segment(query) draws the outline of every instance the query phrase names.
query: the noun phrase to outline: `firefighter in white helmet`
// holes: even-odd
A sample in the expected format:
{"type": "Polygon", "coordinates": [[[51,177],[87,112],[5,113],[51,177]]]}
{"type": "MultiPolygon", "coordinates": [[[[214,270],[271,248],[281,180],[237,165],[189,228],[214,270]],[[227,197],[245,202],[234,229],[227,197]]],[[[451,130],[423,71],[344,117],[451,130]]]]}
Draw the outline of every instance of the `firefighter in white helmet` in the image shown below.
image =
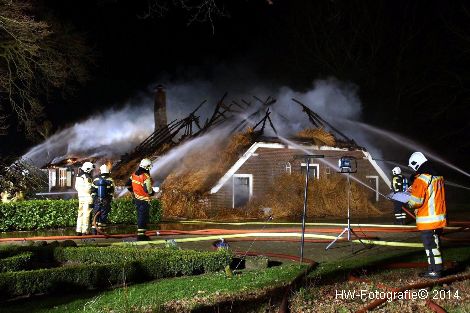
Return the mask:
{"type": "Polygon", "coordinates": [[[420,274],[420,276],[433,279],[437,279],[442,276],[443,268],[443,260],[440,248],[440,236],[443,232],[443,228],[447,225],[447,216],[445,198],[444,178],[435,170],[425,156],[420,152],[414,152],[409,159],[409,166],[416,172],[411,187],[411,197],[405,205],[407,208],[415,210],[416,218],[416,225],[421,234],[422,239],[428,262],[428,270],[420,274]]]}
{"type": "MultiPolygon", "coordinates": [[[[408,180],[402,175],[400,167],[396,167],[392,169],[393,178],[392,176],[392,193],[404,192],[408,189],[408,180]]],[[[402,208],[403,204],[396,200],[392,200],[394,205],[395,225],[405,225],[406,221],[406,214],[404,213],[402,208]]]]}
{"type": "Polygon", "coordinates": [[[109,213],[111,209],[111,203],[114,196],[114,192],[115,188],[113,179],[110,177],[110,173],[108,168],[106,164],[100,165],[100,174],[93,179],[92,187],[93,205],[93,217],[96,216],[96,225],[92,225],[92,234],[97,234],[96,226],[100,231],[107,226],[107,218],[109,213]]]}
{"type": "Polygon", "coordinates": [[[75,189],[77,190],[78,194],[79,205],[78,212],[76,228],[76,232],[78,236],[89,233],[90,220],[90,216],[92,203],[91,187],[92,183],[92,172],[94,168],[93,163],[89,162],[84,162],[80,169],[75,181],[75,189]]]}
{"type": "Polygon", "coordinates": [[[145,158],[140,161],[139,168],[131,176],[126,184],[128,188],[133,194],[135,203],[137,210],[137,240],[142,241],[150,240],[145,234],[149,220],[151,198],[155,193],[152,187],[153,183],[152,179],[150,175],[150,170],[152,166],[152,162],[149,159],[145,158]]]}

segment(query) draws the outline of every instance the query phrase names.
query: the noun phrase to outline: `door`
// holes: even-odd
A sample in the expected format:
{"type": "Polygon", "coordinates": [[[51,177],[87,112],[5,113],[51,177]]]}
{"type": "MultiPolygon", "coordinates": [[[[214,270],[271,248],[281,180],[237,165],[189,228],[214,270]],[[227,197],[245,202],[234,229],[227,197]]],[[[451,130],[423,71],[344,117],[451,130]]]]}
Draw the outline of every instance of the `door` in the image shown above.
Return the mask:
{"type": "Polygon", "coordinates": [[[235,174],[233,177],[233,208],[242,207],[246,205],[249,201],[251,196],[252,190],[252,175],[246,174],[247,175],[239,174],[235,174]]]}
{"type": "Polygon", "coordinates": [[[372,193],[373,191],[373,197],[372,199],[376,201],[374,202],[378,202],[379,200],[379,183],[378,176],[366,176],[367,180],[367,186],[368,184],[371,188],[372,193]]]}

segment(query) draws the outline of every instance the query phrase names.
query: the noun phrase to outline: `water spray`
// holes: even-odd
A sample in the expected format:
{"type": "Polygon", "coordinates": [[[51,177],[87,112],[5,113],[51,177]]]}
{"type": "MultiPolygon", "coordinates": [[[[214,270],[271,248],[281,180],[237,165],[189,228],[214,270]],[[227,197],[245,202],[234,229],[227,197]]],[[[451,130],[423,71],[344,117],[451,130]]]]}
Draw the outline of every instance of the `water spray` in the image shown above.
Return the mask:
{"type": "Polygon", "coordinates": [[[343,121],[347,122],[351,124],[355,124],[366,130],[370,131],[385,137],[393,141],[414,151],[421,151],[427,156],[436,161],[460,173],[470,177],[470,173],[465,171],[458,167],[452,164],[441,157],[413,141],[407,138],[392,132],[381,129],[364,123],[344,119],[343,121]]]}
{"type": "MultiPolygon", "coordinates": [[[[246,257],[248,253],[257,239],[258,239],[258,237],[254,237],[254,238],[251,242],[249,247],[248,248],[244,253],[244,254],[240,259],[240,260],[234,269],[235,271],[239,267],[244,257],[246,257]]],[[[260,232],[261,232],[265,229],[268,224],[267,222],[271,221],[273,220],[273,216],[271,214],[265,221],[266,224],[264,224],[260,232]]]]}

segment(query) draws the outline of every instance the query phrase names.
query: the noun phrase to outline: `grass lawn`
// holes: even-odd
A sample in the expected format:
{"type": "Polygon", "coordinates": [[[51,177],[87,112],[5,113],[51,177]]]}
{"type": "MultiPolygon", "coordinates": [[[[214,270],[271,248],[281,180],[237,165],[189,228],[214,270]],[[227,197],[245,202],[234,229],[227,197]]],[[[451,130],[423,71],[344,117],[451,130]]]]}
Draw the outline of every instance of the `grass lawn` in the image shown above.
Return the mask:
{"type": "MultiPolygon", "coordinates": [[[[369,272],[364,275],[371,283],[355,282],[349,282],[347,276],[352,269],[367,268],[374,265],[387,264],[397,262],[425,262],[424,251],[415,251],[413,252],[389,252],[366,257],[355,257],[322,264],[309,274],[310,281],[307,286],[299,291],[292,297],[291,306],[291,312],[297,313],[314,312],[355,312],[373,300],[362,299],[357,295],[353,300],[335,296],[342,291],[357,292],[364,290],[368,292],[383,291],[378,285],[380,283],[395,288],[422,281],[417,274],[425,269],[414,268],[406,269],[387,269],[369,272]]],[[[426,288],[429,298],[444,308],[450,313],[465,313],[470,312],[470,280],[466,280],[432,288],[426,288]]],[[[430,313],[432,312],[426,305],[426,300],[422,299],[415,300],[399,300],[384,304],[372,312],[380,312],[395,313],[414,312],[430,313]]],[[[458,262],[463,265],[462,270],[470,274],[470,246],[449,248],[442,250],[445,260],[458,262]]]]}
{"type": "MultiPolygon", "coordinates": [[[[197,276],[163,279],[141,284],[118,288],[111,291],[31,298],[2,305],[1,312],[106,312],[110,313],[133,312],[183,312],[235,301],[251,300],[262,297],[264,302],[257,302],[259,307],[268,303],[273,289],[287,284],[307,267],[296,264],[289,264],[258,271],[246,271],[227,279],[224,273],[214,273],[197,276]]],[[[376,286],[354,285],[346,281],[350,270],[395,262],[408,262],[425,261],[423,250],[397,250],[371,255],[356,255],[332,262],[322,263],[309,274],[307,287],[303,288],[292,297],[291,306],[292,312],[352,312],[371,301],[345,301],[339,302],[335,300],[335,290],[369,288],[373,291],[376,286]]],[[[401,286],[417,278],[417,273],[420,269],[386,270],[367,274],[367,278],[387,284],[401,286]]],[[[457,301],[436,301],[450,312],[457,313],[470,312],[470,281],[449,284],[452,290],[459,290],[461,295],[466,297],[457,301]]],[[[396,301],[388,304],[376,312],[428,312],[424,302],[396,301]]],[[[470,247],[446,248],[443,253],[445,260],[457,261],[463,264],[470,264],[470,247]]]]}
{"type": "Polygon", "coordinates": [[[205,305],[209,305],[222,301],[239,300],[241,295],[247,299],[262,295],[270,289],[284,285],[294,279],[306,266],[300,266],[296,264],[291,264],[255,271],[246,271],[227,279],[224,273],[214,273],[197,276],[164,279],[132,286],[124,287],[109,291],[93,294],[70,295],[22,300],[16,303],[2,306],[1,312],[88,312],[165,312],[169,310],[180,312],[187,311],[205,305]]]}

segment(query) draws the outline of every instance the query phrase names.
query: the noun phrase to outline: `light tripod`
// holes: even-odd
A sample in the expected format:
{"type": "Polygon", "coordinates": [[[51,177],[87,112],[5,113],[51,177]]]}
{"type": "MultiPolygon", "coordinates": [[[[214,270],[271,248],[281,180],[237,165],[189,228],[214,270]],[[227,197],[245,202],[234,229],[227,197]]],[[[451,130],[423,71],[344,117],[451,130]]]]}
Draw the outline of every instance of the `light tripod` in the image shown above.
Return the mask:
{"type": "Polygon", "coordinates": [[[305,230],[306,216],[307,209],[308,191],[308,187],[310,168],[310,161],[311,159],[320,158],[324,158],[324,155],[298,155],[294,157],[296,158],[294,159],[304,159],[306,163],[306,174],[305,178],[304,197],[304,202],[302,218],[302,230],[301,235],[300,256],[300,263],[302,263],[303,262],[304,250],[305,230]]]}
{"type": "Polygon", "coordinates": [[[347,233],[347,241],[351,241],[351,250],[353,250],[353,247],[351,239],[353,235],[365,248],[366,246],[355,232],[351,226],[350,221],[350,177],[351,173],[357,172],[357,164],[355,158],[346,156],[339,160],[340,173],[347,173],[347,225],[339,235],[331,242],[326,246],[325,250],[329,249],[330,247],[346,233],[347,233]]]}

